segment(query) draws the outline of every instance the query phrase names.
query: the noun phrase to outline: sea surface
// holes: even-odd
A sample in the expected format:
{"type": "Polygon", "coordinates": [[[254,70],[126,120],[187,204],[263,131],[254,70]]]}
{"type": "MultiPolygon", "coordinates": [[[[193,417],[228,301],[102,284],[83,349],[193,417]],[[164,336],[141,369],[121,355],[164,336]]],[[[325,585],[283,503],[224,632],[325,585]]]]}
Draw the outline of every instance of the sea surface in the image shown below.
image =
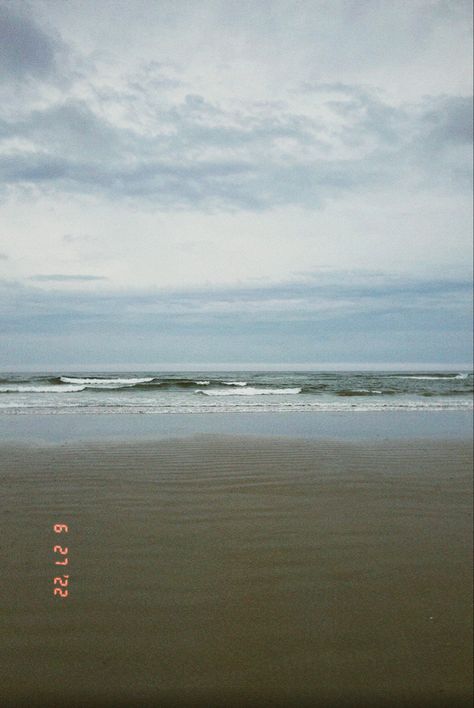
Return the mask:
{"type": "Polygon", "coordinates": [[[450,372],[445,371],[433,372],[414,371],[393,372],[221,372],[164,372],[155,371],[108,373],[59,371],[54,373],[1,373],[0,378],[0,413],[18,414],[35,412],[56,414],[89,412],[112,413],[188,413],[273,411],[277,412],[314,411],[451,410],[473,410],[473,373],[468,371],[450,372]]]}

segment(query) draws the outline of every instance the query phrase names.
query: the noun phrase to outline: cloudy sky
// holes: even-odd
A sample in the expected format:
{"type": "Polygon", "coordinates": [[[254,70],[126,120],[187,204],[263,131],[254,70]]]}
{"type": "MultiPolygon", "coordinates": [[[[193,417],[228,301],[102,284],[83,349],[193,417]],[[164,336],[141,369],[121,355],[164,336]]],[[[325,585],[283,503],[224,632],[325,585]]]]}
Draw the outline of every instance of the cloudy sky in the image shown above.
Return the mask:
{"type": "Polygon", "coordinates": [[[470,362],[472,89],[471,0],[0,0],[0,366],[4,369],[49,366],[142,366],[164,363],[226,364],[409,363],[453,364],[470,362]]]}

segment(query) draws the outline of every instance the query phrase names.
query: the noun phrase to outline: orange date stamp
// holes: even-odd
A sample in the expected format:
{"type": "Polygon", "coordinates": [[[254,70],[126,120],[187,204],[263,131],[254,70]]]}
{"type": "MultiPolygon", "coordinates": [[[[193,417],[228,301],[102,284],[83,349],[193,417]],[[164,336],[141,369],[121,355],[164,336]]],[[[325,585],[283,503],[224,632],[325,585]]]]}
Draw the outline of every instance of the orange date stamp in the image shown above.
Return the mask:
{"type": "MultiPolygon", "coordinates": [[[[53,583],[53,595],[62,598],[68,597],[69,593],[68,589],[69,581],[69,574],[54,576],[53,583]]],[[[59,545],[53,545],[53,553],[56,555],[55,566],[68,566],[69,562],[69,549],[67,546],[59,545]]],[[[69,525],[62,523],[57,523],[53,525],[53,531],[57,534],[69,533],[69,525]]]]}

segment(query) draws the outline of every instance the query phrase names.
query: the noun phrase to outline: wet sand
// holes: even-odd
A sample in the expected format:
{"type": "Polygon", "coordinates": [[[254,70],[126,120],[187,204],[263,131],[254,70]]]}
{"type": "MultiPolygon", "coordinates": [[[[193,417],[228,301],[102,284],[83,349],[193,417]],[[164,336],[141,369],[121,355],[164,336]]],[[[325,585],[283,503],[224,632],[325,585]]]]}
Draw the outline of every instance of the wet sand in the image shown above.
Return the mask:
{"type": "Polygon", "coordinates": [[[2,581],[0,586],[2,699],[3,705],[179,705],[238,706],[341,705],[345,706],[470,705],[472,681],[472,449],[470,441],[398,440],[368,443],[204,435],[182,439],[141,442],[73,443],[50,445],[1,445],[0,450],[2,581]],[[67,548],[68,598],[53,597],[53,578],[59,573],[52,547],[66,538],[53,533],[53,523],[68,523],[67,548]]]}

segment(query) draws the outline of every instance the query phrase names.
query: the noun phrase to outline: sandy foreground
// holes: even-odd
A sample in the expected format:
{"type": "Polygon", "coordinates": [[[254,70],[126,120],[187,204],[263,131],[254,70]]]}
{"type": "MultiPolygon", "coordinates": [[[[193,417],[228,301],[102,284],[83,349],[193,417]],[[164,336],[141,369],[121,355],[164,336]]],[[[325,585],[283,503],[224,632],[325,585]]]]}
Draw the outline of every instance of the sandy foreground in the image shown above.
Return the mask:
{"type": "Polygon", "coordinates": [[[395,441],[354,443],[204,435],[189,438],[149,442],[0,446],[1,565],[1,692],[3,705],[220,705],[364,705],[469,705],[472,694],[472,449],[470,441],[395,441]],[[68,574],[68,597],[53,596],[53,578],[68,574]],[[68,534],[55,534],[54,523],[68,524],[68,534]],[[54,564],[61,557],[68,557],[67,567],[54,564]],[[67,554],[52,553],[58,543],[67,554]]]}

